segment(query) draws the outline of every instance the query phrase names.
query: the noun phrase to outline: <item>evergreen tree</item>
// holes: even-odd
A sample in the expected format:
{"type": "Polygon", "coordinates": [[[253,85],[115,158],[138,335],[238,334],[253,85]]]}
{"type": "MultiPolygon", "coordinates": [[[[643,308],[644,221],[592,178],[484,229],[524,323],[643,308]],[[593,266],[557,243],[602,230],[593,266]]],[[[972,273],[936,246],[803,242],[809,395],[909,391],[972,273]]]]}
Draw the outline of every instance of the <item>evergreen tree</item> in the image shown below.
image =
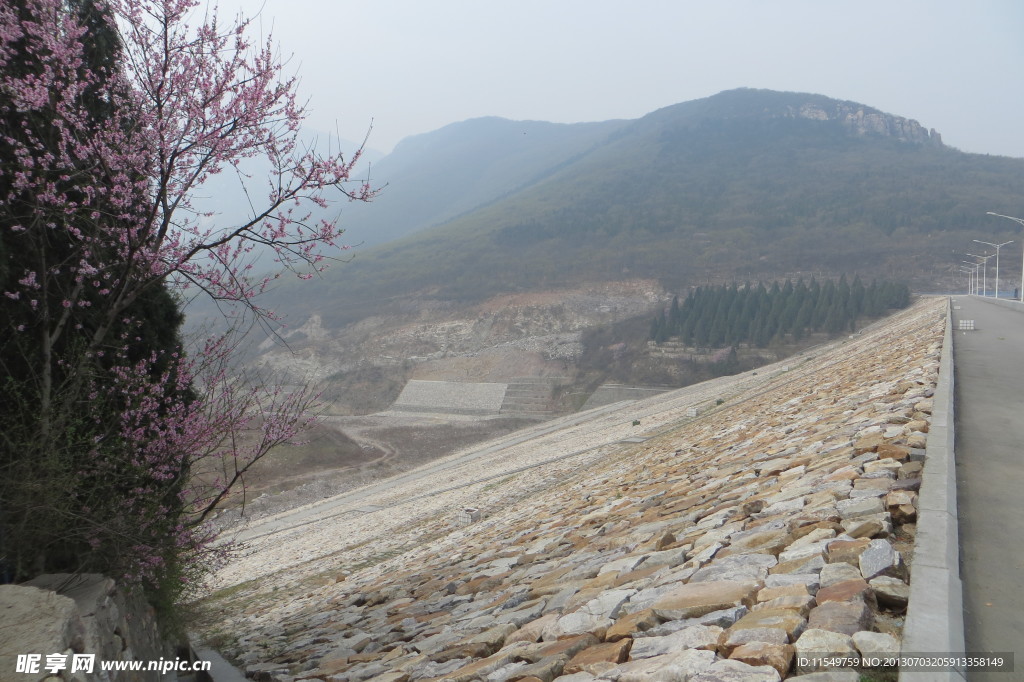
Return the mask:
{"type": "MultiPolygon", "coordinates": [[[[121,515],[119,487],[127,484],[135,451],[108,431],[128,406],[128,398],[113,391],[91,393],[86,399],[85,380],[98,385],[112,385],[115,363],[136,364],[153,356],[148,371],[152,381],[159,381],[180,349],[179,328],[184,318],[176,301],[160,282],[138,287],[133,300],[112,317],[99,287],[82,287],[75,253],[101,230],[118,229],[123,215],[137,209],[114,205],[114,198],[94,193],[94,186],[77,184],[80,176],[93,180],[90,167],[98,158],[79,158],[79,174],[68,168],[54,169],[51,182],[72,203],[87,207],[89,211],[66,211],[45,206],[34,193],[17,193],[15,174],[0,173],[0,197],[18,197],[0,207],[0,290],[10,291],[23,270],[47,271],[47,263],[65,263],[60,276],[52,276],[35,306],[19,299],[0,298],[1,315],[22,332],[5,336],[0,346],[0,365],[6,378],[0,386],[6,443],[33,443],[35,447],[0,449],[2,516],[0,531],[0,552],[11,564],[7,569],[20,578],[42,571],[117,570],[114,547],[104,545],[105,532],[114,532],[114,517],[121,515]],[[58,335],[40,310],[59,310],[75,289],[82,291],[71,322],[58,335]],[[99,338],[101,351],[86,363],[80,360],[83,349],[99,338]],[[71,403],[53,406],[56,390],[65,390],[71,403]],[[42,492],[45,488],[61,491],[59,497],[42,492]],[[90,500],[87,513],[79,509],[83,500],[90,500]],[[44,233],[39,226],[45,222],[55,226],[44,233]],[[36,548],[30,557],[25,554],[26,547],[36,548]]],[[[114,97],[121,46],[107,6],[94,0],[70,0],[64,8],[86,30],[81,36],[81,110],[87,114],[86,128],[94,131],[129,120],[114,97]]],[[[49,158],[63,158],[60,115],[49,109],[26,109],[11,102],[10,93],[0,92],[0,158],[12,158],[14,148],[35,150],[34,167],[46,167],[49,158]]],[[[177,494],[190,472],[180,469],[167,479],[160,500],[170,524],[180,504],[177,494]]],[[[44,55],[31,53],[25,45],[16,66],[23,78],[47,68],[44,55]]],[[[115,263],[118,254],[97,244],[92,256],[115,263]]],[[[187,388],[168,396],[187,401],[194,397],[187,388]]],[[[121,287],[138,286],[138,280],[122,273],[121,287]]],[[[15,9],[27,16],[24,0],[15,9]]]]}

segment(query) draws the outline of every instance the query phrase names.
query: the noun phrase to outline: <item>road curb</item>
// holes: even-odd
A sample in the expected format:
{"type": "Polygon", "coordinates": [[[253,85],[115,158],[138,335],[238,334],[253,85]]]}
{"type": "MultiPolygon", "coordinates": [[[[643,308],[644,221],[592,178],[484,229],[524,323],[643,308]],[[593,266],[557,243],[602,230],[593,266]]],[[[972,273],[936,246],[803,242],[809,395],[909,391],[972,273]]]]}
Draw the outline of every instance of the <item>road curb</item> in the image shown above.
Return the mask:
{"type": "MultiPolygon", "coordinates": [[[[917,531],[911,570],[912,576],[908,609],[903,631],[902,651],[909,653],[961,654],[965,651],[962,584],[960,574],[955,458],[954,387],[951,304],[947,298],[946,325],[941,353],[939,375],[933,399],[933,412],[927,440],[926,461],[919,498],[917,531]]],[[[967,679],[963,669],[937,672],[902,672],[899,677],[900,682],[958,681],[967,679]]]]}
{"type": "Polygon", "coordinates": [[[1024,310],[1024,303],[1016,300],[1008,299],[998,299],[991,297],[983,297],[974,295],[972,298],[988,303],[1020,312],[1024,310]]]}

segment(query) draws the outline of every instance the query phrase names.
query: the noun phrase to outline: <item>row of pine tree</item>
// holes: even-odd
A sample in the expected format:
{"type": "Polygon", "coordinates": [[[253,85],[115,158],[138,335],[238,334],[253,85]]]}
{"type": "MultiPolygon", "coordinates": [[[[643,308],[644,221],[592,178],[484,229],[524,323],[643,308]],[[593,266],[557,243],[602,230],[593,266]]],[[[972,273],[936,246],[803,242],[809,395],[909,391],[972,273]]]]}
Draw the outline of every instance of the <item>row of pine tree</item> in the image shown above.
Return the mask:
{"type": "Polygon", "coordinates": [[[776,280],[770,287],[747,283],[693,288],[682,303],[675,296],[668,311],[663,311],[651,321],[650,339],[660,344],[674,337],[686,345],[698,348],[721,348],[745,344],[762,349],[776,343],[799,342],[813,332],[824,332],[832,336],[854,330],[859,319],[880,317],[889,310],[903,308],[910,304],[910,292],[907,284],[873,281],[865,287],[858,276],[850,284],[844,275],[838,281],[830,280],[821,283],[812,278],[809,284],[800,279],[795,284],[789,279],[780,285],[776,280]]]}

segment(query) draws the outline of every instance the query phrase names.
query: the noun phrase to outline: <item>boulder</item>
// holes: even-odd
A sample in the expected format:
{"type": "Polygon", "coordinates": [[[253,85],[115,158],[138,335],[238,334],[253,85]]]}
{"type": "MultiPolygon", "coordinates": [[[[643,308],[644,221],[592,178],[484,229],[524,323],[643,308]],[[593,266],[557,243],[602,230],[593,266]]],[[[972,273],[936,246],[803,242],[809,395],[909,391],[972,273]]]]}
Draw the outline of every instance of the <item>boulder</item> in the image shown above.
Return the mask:
{"type": "Polygon", "coordinates": [[[843,657],[851,659],[859,659],[858,653],[853,644],[852,636],[820,629],[811,628],[804,631],[795,643],[797,662],[796,672],[801,673],[814,672],[823,668],[821,657],[843,657]]]}
{"type": "Polygon", "coordinates": [[[741,645],[732,651],[729,657],[732,660],[737,660],[752,666],[769,666],[775,669],[782,678],[786,675],[792,663],[795,651],[792,645],[785,643],[771,643],[756,641],[741,645]]]}
{"type": "Polygon", "coordinates": [[[674,620],[697,617],[719,610],[741,605],[749,607],[753,605],[756,593],[762,584],[754,581],[711,581],[685,584],[674,589],[654,603],[653,608],[656,614],[665,620],[674,620]]]}
{"type": "Polygon", "coordinates": [[[812,610],[808,618],[808,628],[840,633],[851,636],[860,631],[866,630],[872,626],[874,620],[872,611],[865,602],[859,600],[847,602],[837,601],[828,602],[812,610]]]}

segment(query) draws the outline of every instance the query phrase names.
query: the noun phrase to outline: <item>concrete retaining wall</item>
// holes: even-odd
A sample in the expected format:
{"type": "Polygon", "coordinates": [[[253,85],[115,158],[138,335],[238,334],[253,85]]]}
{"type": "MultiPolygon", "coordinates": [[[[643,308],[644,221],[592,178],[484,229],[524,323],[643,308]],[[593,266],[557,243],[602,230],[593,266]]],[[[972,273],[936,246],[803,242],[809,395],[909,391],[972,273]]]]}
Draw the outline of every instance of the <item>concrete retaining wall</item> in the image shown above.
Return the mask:
{"type": "Polygon", "coordinates": [[[161,639],[153,610],[139,594],[128,593],[118,588],[112,579],[96,574],[46,574],[20,585],[0,585],[0,680],[17,680],[21,682],[39,682],[45,680],[103,680],[107,682],[154,682],[178,679],[173,672],[164,677],[157,671],[101,671],[101,661],[153,661],[175,659],[174,650],[161,639]],[[94,654],[92,675],[79,671],[72,673],[72,654],[94,654]],[[15,673],[18,655],[37,655],[40,666],[31,665],[33,672],[15,673]],[[57,654],[60,667],[53,676],[45,668],[47,655],[57,654]]]}
{"type": "Polygon", "coordinates": [[[635,387],[613,384],[606,384],[598,387],[588,399],[580,410],[586,410],[626,400],[642,400],[666,392],[670,389],[635,387]]]}
{"type": "Polygon", "coordinates": [[[498,414],[504,400],[507,384],[503,383],[480,383],[415,380],[410,380],[390,409],[400,411],[468,415],[485,415],[498,414]]]}
{"type": "MultiPolygon", "coordinates": [[[[909,605],[903,632],[902,649],[904,653],[935,653],[948,655],[965,652],[962,585],[960,576],[957,501],[955,466],[954,379],[952,349],[952,320],[948,306],[938,382],[934,397],[932,417],[928,435],[925,465],[919,499],[918,518],[914,554],[911,566],[911,585],[909,605]]],[[[903,672],[899,678],[901,682],[943,682],[967,679],[963,671],[903,672]]]]}

